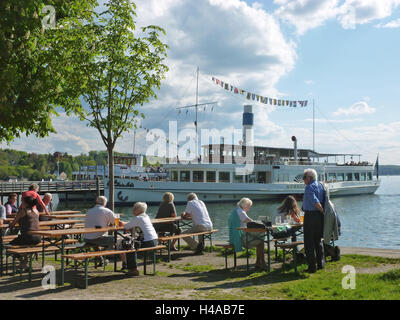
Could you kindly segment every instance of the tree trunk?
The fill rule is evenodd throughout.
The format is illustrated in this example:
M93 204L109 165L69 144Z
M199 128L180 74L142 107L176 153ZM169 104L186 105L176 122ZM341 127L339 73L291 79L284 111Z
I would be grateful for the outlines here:
M109 181L109 196L108 200L109 206L108 204L109 209L113 211L114 213L114 164L113 149L112 148L108 149L107 149L109 161L108 164L109 175L108 173Z

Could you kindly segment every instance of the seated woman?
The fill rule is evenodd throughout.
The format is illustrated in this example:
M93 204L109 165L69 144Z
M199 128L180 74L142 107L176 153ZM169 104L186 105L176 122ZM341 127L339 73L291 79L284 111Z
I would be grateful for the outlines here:
M161 203L156 216L156 219L165 218L175 217L177 216L175 207L173 202L174 200L174 196L171 192L166 192L163 196L163 202ZM161 233L168 232L172 235L178 235L183 231L173 222L166 223L158 223L153 225L157 233ZM171 243L171 250L177 251L178 249L175 247L176 239Z
M40 236L30 234L30 231L34 231L39 230L39 212L34 208L37 204L35 199L31 196L23 197L21 206L18 211L14 220L10 223L9 228L12 229L18 222L20 227L20 235L9 243L12 245L34 245L40 243L41 239ZM21 262L20 269L26 270L27 266L27 256L21 256L20 259Z
M244 246L246 248L246 234L240 230L237 230L238 227L247 228L247 222L255 221L248 217L247 213L250 209L252 205L252 201L247 198L243 198L237 203L237 207L232 211L229 220L229 240L230 244L233 244L235 252L242 251ZM250 232L248 235L248 248L256 247L256 269L266 270L266 266L264 250L264 239L260 238L260 233Z
M288 218L289 217L290 217L297 223L301 223L300 216L301 211L298 207L298 205L296 199L292 196L287 196L279 207L278 207L274 217L274 221L276 219L275 218L280 216L282 222Z
M138 202L133 205L133 219L128 223L120 221L120 226L123 226L126 231L132 230L138 227L143 234L143 238L141 241L141 248L148 248L157 246L158 242L158 236L151 222L149 217L146 213L147 207L147 203ZM139 272L137 268L137 258L136 253L129 253L121 255L122 260L126 265L128 270L127 275L130 276L138 276Z

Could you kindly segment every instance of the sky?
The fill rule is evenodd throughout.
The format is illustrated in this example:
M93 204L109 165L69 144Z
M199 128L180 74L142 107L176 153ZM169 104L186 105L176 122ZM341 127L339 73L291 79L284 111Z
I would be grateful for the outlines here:
M146 117L140 124L144 128L162 130L168 137L169 121L176 121L179 134L185 129L194 129L195 112L193 108L179 113L177 108L195 104L196 84L196 70L199 66L199 103L217 102L213 108L209 105L198 110L199 129L242 129L243 104L253 104L255 145L292 148L291 136L297 136L298 148L313 149L313 104L315 112L315 151L323 153L362 153L362 159L374 163L379 152L379 164L400 164L400 113L398 109L400 100L400 41L400 0L190 0L136 0L137 26L158 25L167 32L163 39L169 46L167 63L169 70L156 99L140 108ZM105 148L98 132L75 117L69 117L62 112L53 121L57 133L43 139L28 137L17 139L9 145L0 144L0 148L10 148L30 152L42 153L65 152L75 155ZM272 98L290 100L309 100L307 107L296 108L271 106L248 100L243 96L224 90L212 81L212 76L241 89ZM116 151L132 153L134 134L132 130L116 143ZM136 133L135 152L147 152L150 141L146 139L147 131L139 128Z

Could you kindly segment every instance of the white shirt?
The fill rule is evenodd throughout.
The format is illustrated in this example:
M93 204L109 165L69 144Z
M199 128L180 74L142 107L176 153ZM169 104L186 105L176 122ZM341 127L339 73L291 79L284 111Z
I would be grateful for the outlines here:
M149 217L146 213L142 213L141 215L135 216L124 227L125 230L130 230L136 227L138 227L142 230L144 237L143 242L154 240L159 238L153 226Z
M247 228L247 221L250 220L252 221L252 219L248 217L248 216L244 210L240 207L237 208L237 213L239 217L240 221L240 226L243 228Z
M187 203L187 205L185 211L186 213L190 213L192 218L192 221L193 225L201 225L206 227L213 228L213 225L209 216L208 211L203 201L199 200L192 200Z
M88 210L86 214L85 223L85 228L94 228L97 226L106 227L110 225L110 224L115 225L115 220L114 213L109 209L105 207L100 205L96 205L96 206ZM104 232L85 234L83 238L91 240L96 239L104 235Z

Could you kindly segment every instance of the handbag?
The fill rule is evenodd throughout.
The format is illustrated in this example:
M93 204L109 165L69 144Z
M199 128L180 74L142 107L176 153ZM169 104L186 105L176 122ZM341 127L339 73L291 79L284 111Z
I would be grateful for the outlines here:
M141 245L141 241L136 240L130 237L127 237L123 236L124 239L121 242L121 246L123 250L135 250L140 249Z
M272 232L272 237L276 239L291 237L293 235L293 231L291 227L289 226L277 226Z

